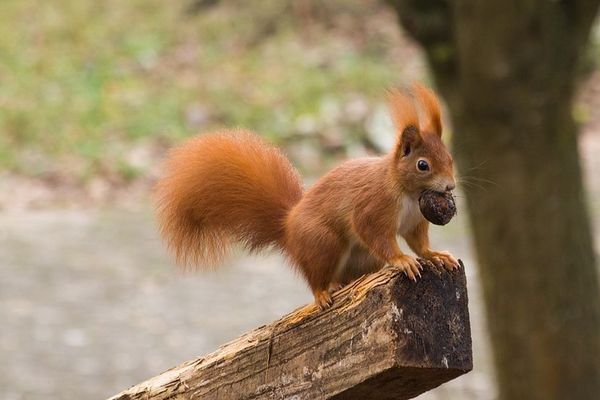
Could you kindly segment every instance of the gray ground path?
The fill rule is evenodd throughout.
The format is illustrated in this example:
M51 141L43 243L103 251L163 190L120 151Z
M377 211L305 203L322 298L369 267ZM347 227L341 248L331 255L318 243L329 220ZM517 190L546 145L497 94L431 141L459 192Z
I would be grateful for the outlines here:
M304 285L276 255L234 258L217 272L202 275L176 273L159 240L149 209L146 204L143 211L72 211L56 210L9 212L0 213L0 398L5 400L20 399L96 399L106 397L180 363L210 351L248 330L272 320L311 300L310 294ZM493 399L495 395L491 363L483 317L477 271L470 246L464 210L448 227L433 229L433 242L437 248L449 250L466 262L474 344L475 368L473 372L424 395L419 399ZM590 207L597 223L600 216L600 174L592 172L600 169L600 139L588 133L582 143L590 194Z

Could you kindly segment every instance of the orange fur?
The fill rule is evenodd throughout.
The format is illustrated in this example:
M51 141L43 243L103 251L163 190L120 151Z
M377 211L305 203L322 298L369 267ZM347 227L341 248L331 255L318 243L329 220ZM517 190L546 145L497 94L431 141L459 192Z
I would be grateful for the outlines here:
M232 240L244 244L249 250L258 250L277 242L283 235L284 227L283 222L288 210L300 199L302 192L300 177L281 152L258 137L246 131L238 130L196 137L172 150L166 162L167 175L157 183L157 207L161 233L180 264L189 265L212 266L221 261Z
M221 260L231 242L240 242L252 251L274 244L286 255L307 281L320 307L328 307L332 302L329 290L354 279L362 274L375 271L388 264L401 268L414 280L419 273L420 266L415 259L401 251L396 239L397 235L403 236L417 255L437 263L441 261L449 268L454 268L459 264L450 254L430 250L427 230L428 224L419 211L417 198L425 190L450 191L454 186L452 159L440 139L439 104L432 91L416 84L413 95L397 90L389 91L389 102L398 134L397 144L391 153L382 157L363 158L347 161L325 175L303 195L298 174L280 152L249 132L231 131L197 137L175 149L167 160L167 175L158 183L158 215L162 234L178 260L183 263L210 265ZM426 172L416 168L418 160L426 160L430 167Z
M423 118L421 118L421 124L420 128L422 133L434 133L441 137L442 131L441 116L440 105L438 100L432 90L416 82L413 86L414 93L422 107Z
M419 120L417 111L412 100L405 91L398 88L394 88L389 90L388 91L388 102L389 106L395 126L399 129L404 129L411 126L418 128L419 126Z

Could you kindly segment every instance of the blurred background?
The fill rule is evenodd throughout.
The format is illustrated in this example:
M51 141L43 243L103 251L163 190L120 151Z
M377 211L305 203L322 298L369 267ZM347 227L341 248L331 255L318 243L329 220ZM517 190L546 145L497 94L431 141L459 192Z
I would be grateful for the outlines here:
M166 1L153 0L59 1L5 0L0 3L0 321L0 399L103 399L180 363L206 353L246 331L277 318L313 299L309 291L276 254L251 256L236 253L219 272L187 275L175 269L158 237L153 218L151 188L160 173L160 162L167 148L196 133L226 126L241 126L252 129L283 147L309 183L340 160L387 151L395 139L384 101L386 87L421 80L431 85L446 82L427 68L437 51L424 50L401 26L394 7L376 0L284 1L245 2L240 0ZM475 362L474 371L419 397L423 399L494 399L499 397L477 259L467 211L466 191L485 197L498 190L498 182L459 169L459 174L471 175L458 198L459 215L448 226L432 228L432 243L464 260L468 279ZM571 114L580 128L578 145L585 186L585 202L593 229L600 224L600 116L595 112L600 102L600 24L592 23L589 42L576 58L579 66ZM447 114L446 139L451 142L456 133Z

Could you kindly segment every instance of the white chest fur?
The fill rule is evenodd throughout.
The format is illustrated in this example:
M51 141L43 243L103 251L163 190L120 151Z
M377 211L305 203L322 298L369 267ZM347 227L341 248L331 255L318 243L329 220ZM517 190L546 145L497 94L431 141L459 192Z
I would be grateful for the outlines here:
M400 199L400 208L398 216L398 235L404 236L408 233L412 231L414 228L423 218L419 208L418 199L412 198L407 196Z

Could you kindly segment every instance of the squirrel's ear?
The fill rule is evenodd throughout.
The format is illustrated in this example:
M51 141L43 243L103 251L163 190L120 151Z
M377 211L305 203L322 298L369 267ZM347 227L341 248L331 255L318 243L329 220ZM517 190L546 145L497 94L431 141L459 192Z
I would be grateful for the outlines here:
M398 159L407 156L419 145L421 141L421 137L417 126L413 125L408 125L402 132L400 136L396 150L396 158Z
M437 97L432 90L418 83L413 83L413 92L421 108L422 112L420 130L424 133L434 133L441 137L442 131L440 105Z
M417 146L421 140L419 129L419 123L418 114L411 96L407 91L396 88L388 90L388 100L394 124L398 133L398 139L395 154L398 159L409 154Z

